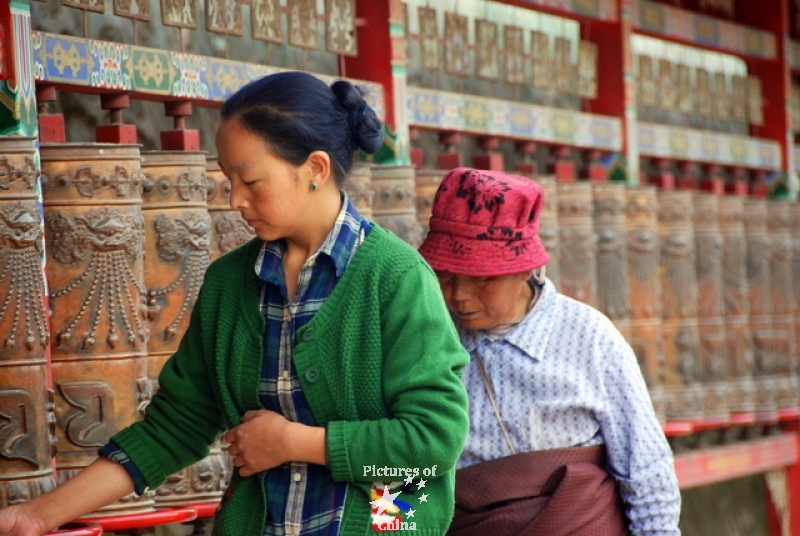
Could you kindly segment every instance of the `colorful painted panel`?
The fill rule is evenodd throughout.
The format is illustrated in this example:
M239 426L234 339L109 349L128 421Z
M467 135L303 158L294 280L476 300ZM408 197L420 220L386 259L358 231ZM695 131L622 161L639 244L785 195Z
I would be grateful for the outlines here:
M470 52L468 27L469 17L450 12L445 12L445 61L444 70L449 74L465 77L470 75L471 68L471 56Z
M113 0L114 14L121 17L128 18L138 21L146 22L150 21L150 0Z
M638 103L644 106L655 106L657 102L657 92L653 57L643 54L638 56Z
M101 13L105 13L105 0L61 0L61 4L64 6L71 7L94 12Z
M699 116L709 118L713 116L713 99L711 87L711 77L710 72L706 69L699 68L695 70L696 80L696 84L694 89L695 99L695 111Z
M506 25L504 29L505 76L505 82L512 84L523 84L525 80L524 30L520 27Z
M691 76L691 68L685 64L678 64L677 68L678 88L678 101L677 99L678 110L683 113L692 113L694 109L694 100L692 91Z
M550 37L545 32L535 30L530 33L531 41L532 71L532 86L538 89L549 90L553 88L553 67L554 65L550 50Z
M499 79L500 73L499 61L498 24L485 20L475 19L476 45L476 73L479 78L494 81Z
M776 35L757 29L648 0L632 1L632 20L635 28L661 35L691 42L699 45L718 48L741 55L745 55L765 59L777 59L777 45Z
M658 104L661 109L669 111L673 111L677 109L678 105L678 97L677 70L671 61L664 59L659 59L658 66L658 80L657 84L658 96Z
M586 41L580 41L579 46L578 63L578 95L583 98L594 99L597 97L597 62L598 48L596 44Z
M195 2L194 0L161 0L162 25L191 29L197 29L197 20Z
M280 0L251 0L251 14L252 34L254 39L283 44L284 40L283 30L281 22L281 15Z
M206 28L209 32L227 35L242 36L244 32L242 16L242 0L206 0L205 4L206 18Z
M410 125L438 130L452 130L480 135L489 135L571 145L578 147L589 147L618 152L622 145L622 127L619 118L584 113L568 110L464 94L409 87L407 99L407 111Z
M9 70L13 70L15 82L0 80L0 134L5 135L38 136L38 125L34 81L34 69L31 53L35 37L31 31L30 6L24 2L12 2L10 6L11 18L11 32L7 37L17 45L6 48L5 53L14 55L5 63Z
M739 122L747 122L747 81L745 77L735 75L731 77L732 95L732 107L731 109L732 119Z
M721 72L718 72L713 75L714 114L715 118L724 121L730 119L731 97L727 85L727 80L725 74Z
M440 67L440 46L436 10L432 8L424 7L418 7L418 13L420 36L421 64L423 69L428 70L438 70Z
M637 128L639 154L653 157L695 161L770 170L779 170L781 166L781 149L777 142L750 137L730 135L708 131L639 122Z
M576 94L576 85L573 81L573 74L575 74L571 61L571 43L569 39L565 37L556 37L554 43L555 83L555 88L557 92L564 94Z
M335 54L353 56L357 56L356 23L356 11L355 0L326 0L327 27L326 28L326 47L327 51Z
M288 0L289 16L289 44L301 48L313 50L318 49L318 38L317 21L316 0Z
M758 126L763 126L764 122L763 109L763 101L761 80L757 77L751 76L747 78L748 108L748 120L750 124Z

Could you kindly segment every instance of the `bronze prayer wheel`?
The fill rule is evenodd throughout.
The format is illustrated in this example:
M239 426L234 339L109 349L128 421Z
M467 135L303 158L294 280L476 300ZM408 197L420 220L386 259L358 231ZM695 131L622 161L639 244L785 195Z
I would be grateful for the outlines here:
M371 174L371 165L364 163L355 163L345 181L343 189L349 197L352 203L361 215L369 220L373 220L373 210L372 206L375 193L372 183Z
M449 172L446 170L424 170L417 170L415 179L416 189L416 209L418 221L422 229L423 236L426 236L429 230L429 222L431 215L434 198L442 179Z
M0 141L0 409L0 509L32 499L54 488L55 477L52 465L56 445L52 390L48 388L47 365L47 347L49 343L42 258L43 240L38 202L38 171L34 137L2 137Z
M769 293L772 306L772 348L776 378L776 404L779 409L796 408L800 402L800 386L796 381L797 368L794 326L796 307L794 296L792 269L792 234L789 202L783 201L769 201L767 207L767 228L770 239L771 251L769 286Z
M698 349L697 298L697 281L695 271L695 251L694 247L692 191L665 191L658 191L658 209L660 256L659 272L660 276L662 325L664 341L664 367L665 391L668 401L667 417L671 420L694 419L702 417L704 405Z
M371 167L371 178L375 193L373 204L373 211L374 221L383 227L391 231L416 248L421 244L423 237L422 230L417 219L416 202L415 168L409 166L389 166L377 165Z
M560 289L559 266L560 246L559 239L558 216L558 198L555 178L548 176L537 176L534 180L544 189L544 203L540 217L540 222L539 235L545 248L549 255L550 259L545 268L546 277L551 280L556 289Z
M238 247L248 241L254 236L254 232L237 210L232 209L230 205L231 188L230 183L220 169L216 158L207 158L205 174L207 187L206 200L211 223L210 260L214 260L220 256Z
M775 382L776 367L774 362L772 348L772 308L770 292L770 278L771 244L767 229L767 200L747 197L744 201L744 226L747 249L747 277L750 333L753 343L755 388L755 411L762 414L772 414L776 411Z
M629 301L627 275L627 254L625 228L625 184L605 182L603 183L593 183L593 221L597 244L596 266L597 270L597 285L596 298L597 308L612 320L624 335L629 339Z
M660 285L659 270L660 254L656 188L651 186L626 187L625 223L627 254L627 281L630 311L630 329L629 340L641 368L657 416L661 422L666 421L667 403L664 386L663 339L660 300Z
M114 432L140 418L142 406L149 400L146 364L147 325L142 315L144 288L142 279L144 226L141 210L142 179L138 146L88 143L42 144L41 151L47 272L50 295L52 343L51 348L58 445L57 468L59 482L63 482L95 460L97 448L105 444ZM154 503L150 492L142 497L129 496L99 511L104 516L110 511L150 509Z
M596 246L592 216L592 185L588 182L557 182L559 242L559 276L560 290L563 294L593 306L596 306Z
M755 411L755 393L753 348L749 325L749 298L747 280L747 243L744 232L744 205L743 198L738 196L724 196L719 199L719 227L723 238L722 273L726 339L730 366L732 395L729 401L730 411L736 413L749 413Z
M700 376L705 392L704 418L726 420L729 416L729 399L731 395L728 380L730 376L730 365L724 323L724 306L722 290L722 263L723 239L719 226L719 196L704 191L695 191L693 195L695 262L698 293L697 311L698 323Z

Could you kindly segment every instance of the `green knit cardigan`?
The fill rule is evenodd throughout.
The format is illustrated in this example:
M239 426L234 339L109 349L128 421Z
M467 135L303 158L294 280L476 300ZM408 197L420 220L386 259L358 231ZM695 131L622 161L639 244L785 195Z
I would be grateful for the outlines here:
M460 373L469 360L448 315L434 273L415 250L384 229L375 225L324 305L298 333L293 358L302 387L318 424L325 427L329 466L334 480L350 483L339 535L371 535L369 483L377 479L365 474L365 466L417 468L421 473L436 466L436 478L428 478L425 487L397 498L413 505L416 531L407 534L444 535L453 514L455 465L468 433L467 399ZM209 267L186 334L159 376L160 388L147 409L147 417L111 437L127 453L151 488L159 486L166 477L208 455L208 447L222 431L237 426L245 411L262 408L258 397L265 325L259 306L259 294L254 266L262 241L255 239L217 260ZM235 469L230 486L214 521L214 534L234 536L261 536L267 508L263 474L242 478ZM422 493L427 493L427 502L421 502Z

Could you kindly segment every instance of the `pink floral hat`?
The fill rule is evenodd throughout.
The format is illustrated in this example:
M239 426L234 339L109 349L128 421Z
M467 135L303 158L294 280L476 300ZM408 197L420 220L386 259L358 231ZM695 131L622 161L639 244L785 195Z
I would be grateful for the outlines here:
M528 271L543 266L550 260L538 235L539 219L544 200L543 188L530 179L501 172L458 168L448 173L443 179L435 195L430 222L430 231L418 250L434 270L479 277L506 275Z

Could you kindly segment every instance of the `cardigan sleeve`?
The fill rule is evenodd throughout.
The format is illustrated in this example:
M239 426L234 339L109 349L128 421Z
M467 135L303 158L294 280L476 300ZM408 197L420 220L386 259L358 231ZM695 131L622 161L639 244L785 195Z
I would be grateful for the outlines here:
M328 424L327 446L332 474L335 480L364 481L376 480L374 476L365 475L364 466L423 468L437 467L437 475L454 469L468 432L467 397L461 379L461 372L470 359L459 341L458 336L448 314L435 276L428 266L420 261L406 271L391 285L390 296L381 315L381 334L383 357L381 376L383 384L383 396L391 417L376 420L334 421Z

